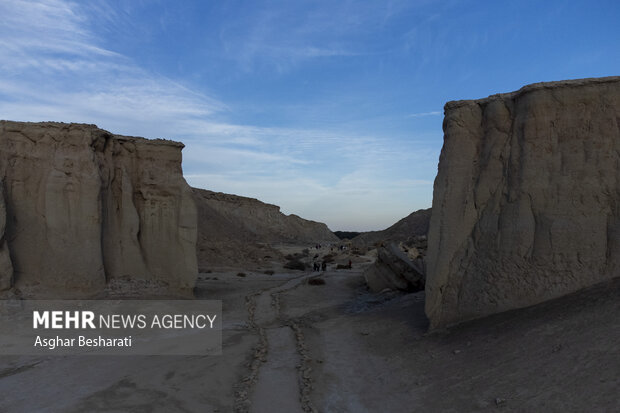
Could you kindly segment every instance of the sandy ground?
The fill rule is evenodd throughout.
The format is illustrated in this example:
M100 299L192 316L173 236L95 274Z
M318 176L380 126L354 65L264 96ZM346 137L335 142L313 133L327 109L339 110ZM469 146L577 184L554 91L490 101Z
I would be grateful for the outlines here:
M427 334L428 323L424 313L424 294L369 293L364 286L362 258L356 259L352 270L329 270L325 273L298 272L269 275L256 271L239 278L236 272L201 274L197 290L198 298L223 300L223 352L222 356L186 357L126 357L98 356L0 357L0 411L5 412L332 412L473 412L480 411L565 412L620 412L620 279L552 302L475 321L448 330ZM314 286L307 281L320 276L326 284Z

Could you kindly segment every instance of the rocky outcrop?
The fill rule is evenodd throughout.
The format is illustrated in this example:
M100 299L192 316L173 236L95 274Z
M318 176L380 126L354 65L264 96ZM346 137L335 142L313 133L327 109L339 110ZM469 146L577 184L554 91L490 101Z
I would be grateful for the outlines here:
M385 230L365 232L355 237L351 241L353 246L360 248L369 247L373 247L378 244L390 242L403 242L410 245L416 237L426 235L428 231L431 214L431 208L414 211L406 217L400 220Z
M415 257L411 256L395 243L391 243L386 246L379 247L375 263L367 268L364 272L364 276L371 291L380 292L386 289L392 290L411 291L418 291L424 289L424 264L421 256Z
M275 259L282 259L281 254L271 246L284 243L307 244L336 242L340 241L328 228L325 224L303 219L295 215L284 215L278 206L264 203L256 199L193 188L193 194L198 210L198 261L202 270L216 266L227 266L243 264L259 264Z
M192 290L197 274L195 251L196 229L196 211L189 187L182 177L181 162L181 143L163 140L150 140L113 135L92 125L53 123L28 123L0 121L0 175L3 185L6 214L6 228L0 250L1 284L6 287L7 274L2 253L5 243L9 250L15 286L25 295L43 297L87 296L100 293L111 283L138 281L163 288L170 293L185 293Z
M435 183L427 260L426 311L433 328L506 310L532 305L582 288L619 275L620 251L620 77L535 84L527 86L516 92L491 96L483 100L450 102L445 105L444 142Z
M355 237L350 241L355 251L363 251L377 247L377 260L365 270L364 274L368 287L375 292L379 292L385 289L407 291L416 291L424 289L425 277L425 266L424 259L427 247L427 235L431 212L431 208L416 211L384 230L365 232Z

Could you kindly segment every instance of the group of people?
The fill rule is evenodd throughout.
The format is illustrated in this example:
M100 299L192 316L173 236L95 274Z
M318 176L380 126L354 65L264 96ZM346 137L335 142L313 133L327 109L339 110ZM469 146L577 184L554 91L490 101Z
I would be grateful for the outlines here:
M327 271L327 264L326 260L320 261L319 254L317 251L313 258L313 271ZM335 247L338 250L343 251L348 249L346 245L340 244L342 245L327 244L329 245L324 245L317 243L312 247L311 245L310 249L315 248L313 249L319 250L325 247L325 248L329 247L331 252L333 252ZM352 263L349 259L348 266L344 265L338 265L338 269L343 268L347 268L352 269Z
M329 246L331 253L332 251L333 253L334 247L339 250L342 251L346 250L348 246L344 245L338 245L334 246L334 244L330 244ZM310 248L314 248L318 250L323 248L323 245L318 243L312 247Z

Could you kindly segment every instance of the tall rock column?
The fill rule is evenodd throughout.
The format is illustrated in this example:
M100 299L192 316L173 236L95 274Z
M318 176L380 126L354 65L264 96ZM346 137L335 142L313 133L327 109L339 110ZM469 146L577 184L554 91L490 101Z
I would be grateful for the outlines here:
M103 220L104 258L106 273L109 279L135 278L138 273L140 278L168 285L174 289L192 290L197 276L196 249L197 225L197 211L190 188L182 177L181 162L181 143L171 141L130 138L116 136L107 142L101 153L101 161L103 176Z
M443 326L494 313L535 304L620 275L620 77L533 84L512 93L496 95L481 100L449 102L445 105L444 142L435 183L427 260L426 311L433 327Z
M115 281L156 286L165 294L190 294L197 276L196 251L197 214L190 188L183 178L181 167L181 143L164 140L152 140L114 135L92 125L53 123L31 123L0 121L0 178L4 183L4 195L0 201L0 288L6 288L11 279L8 263L12 264L14 284L24 295L39 298L85 297L103 293L107 283ZM6 250L11 254L8 262Z
M5 235L14 270L14 281L18 289L32 292L37 296L60 294L89 294L104 289L106 279L101 254L101 210L100 201L101 179L91 144L93 126L40 123L23 123L1 121L0 126L0 178L4 181L6 212L6 228Z

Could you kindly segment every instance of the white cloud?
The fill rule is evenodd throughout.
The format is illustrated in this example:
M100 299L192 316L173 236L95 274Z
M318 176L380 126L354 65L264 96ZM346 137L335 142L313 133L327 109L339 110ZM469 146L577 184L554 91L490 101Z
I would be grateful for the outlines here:
M90 17L80 3L58 0L29 1L25 0L8 0L0 3L0 72L2 76L0 82L0 112L8 118L23 120L56 120L95 123L119 133L150 134L157 136L174 131L174 125L196 119L203 120L216 113L227 110L227 106L215 99L195 93L180 84L156 74L146 72L128 58L99 46L97 35L88 30Z
M368 40L372 38L372 31L386 24L391 18L416 4L408 1L373 2L357 1L349 2L320 1L307 3L293 2L287 7L266 7L261 3L249 3L249 9L242 13L235 13L234 18L228 19L220 32L220 37L230 58L240 63L245 70L250 71L263 67L283 72L313 59L360 56L370 52ZM373 52L385 53L385 48L381 47Z
M264 201L281 205L284 211L327 223L336 229L353 228L355 222L364 221L365 229L386 225L410 213L408 189L429 183L404 178L395 182L387 173L395 164L404 165L413 159L423 162L429 150L412 151L406 144L395 144L382 137L364 135L352 130L346 131L237 125L226 122L223 116L235 110L216 98L197 93L181 83L141 68L130 58L105 48L90 24L93 18L103 18L114 27L114 19L124 20L126 16L107 7L105 2L86 3L58 0L3 0L0 5L0 112L3 118L27 121L56 121L94 123L112 132L154 138L160 137L181 140L187 145L183 153L188 182L195 186L256 197ZM351 54L341 45L308 45L298 48L304 31L320 30L307 26L316 16L298 28L292 43L273 45L273 56L287 55L295 60ZM247 51L251 55L268 48L274 34L269 32ZM330 30L339 30L335 19L325 23ZM365 21L353 19L345 23L354 26ZM371 221L370 216L380 217Z
M438 116L443 114L443 112L441 111L431 111L427 112L424 112L411 114L406 117L415 118L431 116Z

